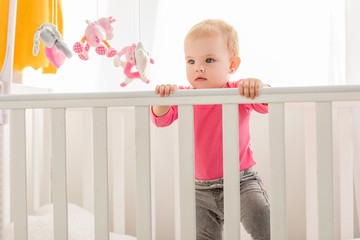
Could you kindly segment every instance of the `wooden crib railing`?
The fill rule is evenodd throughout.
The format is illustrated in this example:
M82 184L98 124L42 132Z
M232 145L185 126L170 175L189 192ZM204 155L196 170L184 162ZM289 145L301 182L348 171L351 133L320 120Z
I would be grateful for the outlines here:
M272 88L263 89L260 97L255 100L248 100L239 96L236 89L180 90L168 98L161 98L152 92L87 93L20 95L0 96L0 109L11 109L11 150L12 172L12 209L15 240L27 240L27 193L26 172L25 109L51 109L52 149L52 195L54 206L54 239L68 239L67 198L66 147L65 139L66 129L65 122L66 109L82 107L93 108L94 207L95 223L95 240L109 240L107 136L107 109L112 107L135 106L135 118L137 190L137 239L143 240L152 238L150 155L150 105L179 105L179 131L180 219L181 239L196 239L195 212L194 165L193 104L223 104L224 170L224 192L225 218L224 235L226 240L240 239L240 199L238 165L238 125L237 104L246 103L269 103L269 111L271 183L271 239L287 239L286 202L284 104L290 102L316 102L318 183L318 223L319 239L334 239L333 177L332 134L332 101L360 101L360 86L325 86L321 87Z

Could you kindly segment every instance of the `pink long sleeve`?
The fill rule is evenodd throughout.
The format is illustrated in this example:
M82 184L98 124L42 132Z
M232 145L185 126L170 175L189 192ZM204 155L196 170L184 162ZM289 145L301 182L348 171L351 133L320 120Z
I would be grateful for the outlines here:
M197 179L206 180L215 179L223 177L223 149L222 126L222 105L194 105L194 131L195 153L195 178ZM251 141L250 136L249 123L251 111L254 110L260 113L267 113L268 109L266 104L239 104L239 152L240 154L239 159L240 167L239 171L249 168L255 165L255 162L252 155ZM178 118L178 110L177 106L171 106L170 110L164 115L157 118L151 110L151 118L154 124L159 127L164 127L169 125ZM229 83L227 87L237 87L238 82Z

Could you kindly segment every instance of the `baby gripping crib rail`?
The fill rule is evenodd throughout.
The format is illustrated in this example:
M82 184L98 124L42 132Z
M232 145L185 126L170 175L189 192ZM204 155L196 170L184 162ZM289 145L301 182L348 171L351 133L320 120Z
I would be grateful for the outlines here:
M316 102L318 179L319 239L334 239L333 225L334 221L333 199L332 122L332 101L360 101L360 86L325 86L323 87L294 87L262 89L261 95L256 100L250 100L240 97L235 89L179 90L170 97L161 98L152 92L84 93L21 95L0 96L0 109L11 109L11 159L13 166L13 193L12 200L15 240L27 240L27 209L25 119L25 109L50 108L52 117L52 166L53 170L52 182L54 210L54 239L68 239L66 168L65 117L67 108L88 107L93 108L93 129L94 193L95 239L109 240L108 205L107 126L107 107L135 106L135 118L137 189L137 239L152 239L150 155L150 105L179 105L179 151L181 239L196 239L195 215L193 107L194 104L223 104L224 172L224 206L225 222L224 231L225 239L240 239L240 202L239 179L238 124L237 103L269 103L269 113L271 176L271 239L287 239L286 224L285 150L284 104L288 102Z

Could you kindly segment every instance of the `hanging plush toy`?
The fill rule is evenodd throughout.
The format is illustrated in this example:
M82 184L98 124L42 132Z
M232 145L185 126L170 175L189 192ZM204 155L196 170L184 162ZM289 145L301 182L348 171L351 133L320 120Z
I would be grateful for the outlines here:
M113 28L111 24L117 20L111 17L107 18L103 17L92 23L88 20L85 21L88 25L85 31L85 35L80 42L76 42L73 47L73 50L79 55L80 59L85 60L89 60L89 53L90 47L95 47L95 51L100 55L105 55L108 57L114 57L117 51L108 44L107 40L111 40L113 37ZM84 46L85 41L88 43Z
M43 23L40 27L36 32L34 36L33 56L37 56L39 49L39 45L40 43L39 38L45 45L45 54L47 58L48 58L50 62L55 68L59 68L64 62L66 57L70 58L72 57L72 53L66 44L62 39L61 35L56 26L50 23Z
M126 76L124 82L119 85L124 87L128 84L135 78L139 78L146 83L150 82L146 75L147 71L149 65L154 63L154 60L149 57L149 53L145 51L145 49L140 41L136 47L135 43L130 46L124 47L121 51L117 53L116 57L114 59L114 64L117 68L120 66L124 68L124 73ZM122 61L121 58L124 54L126 58L126 61ZM134 66L136 67L137 71L133 72L131 71Z

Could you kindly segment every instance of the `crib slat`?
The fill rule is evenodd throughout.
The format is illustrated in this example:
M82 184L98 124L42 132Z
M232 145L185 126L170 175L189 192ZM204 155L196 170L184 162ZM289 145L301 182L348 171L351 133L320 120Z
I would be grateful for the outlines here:
M107 146L107 107L94 107L93 110L93 148L94 170L94 206L95 228L95 240L109 240L109 228L108 205L108 160L107 153L108 155Z
M179 160L180 192L180 229L181 239L194 240L196 239L196 216L195 203L194 168L195 170L194 161L194 114L192 105L180 105L178 108L179 142Z
M68 237L68 231L67 190L66 162L66 130L65 109L61 108L56 109L52 109L51 113L52 151L52 190L54 218L54 240L67 239Z
M350 239L354 236L354 228L356 221L354 215L356 208L354 195L355 184L354 167L353 152L354 144L353 133L355 128L352 123L352 117L353 113L351 108L339 108L335 111L337 120L333 119L335 121L339 122L338 132L336 133L334 128L333 136L334 140L338 140L332 144L339 147L337 148L341 150L341 154L334 151L334 182L338 181L334 186L334 196L335 196L339 196L337 199L334 197L334 211L339 208L341 213L337 215L335 211L334 216L335 225L334 230L335 238ZM348 187L353 185L354 187Z
M316 124L317 132L316 130L317 148L317 164L318 197L318 207L319 235L319 239L324 239L329 240L335 238L334 231L334 210L333 187L333 170L332 125L332 102L316 102Z
M14 240L27 240L28 231L27 218L27 198L26 175L26 153L25 120L25 109L19 109L17 110L11 110L11 126L10 124L11 137L10 147L11 147L12 164L13 194L12 198L13 206L14 235Z
M269 126L270 148L270 156L271 198L271 239L276 239L278 240L287 239L286 209L286 187L285 180L286 182L285 167L285 138L284 103L273 103L269 105Z
M240 239L240 186L239 163L239 132L238 109L238 104L223 104L222 108L223 138L223 157L224 187L224 236L226 240Z
M137 239L142 240L148 240L152 239L151 206L151 176L150 153L150 114L148 106L139 106L135 108L135 130L136 158L136 166L137 204L136 219Z

